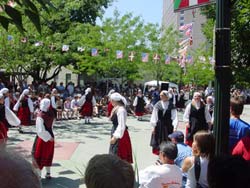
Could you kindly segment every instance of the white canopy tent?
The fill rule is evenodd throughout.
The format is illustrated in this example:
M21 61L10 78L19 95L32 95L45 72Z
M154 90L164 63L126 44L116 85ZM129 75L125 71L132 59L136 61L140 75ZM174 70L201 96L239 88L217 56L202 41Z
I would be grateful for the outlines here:
M145 93L146 88L149 87L149 89L153 87L156 88L157 86L157 80L153 80L151 81L145 82L144 84L144 88L143 92ZM178 91L179 91L178 86L177 84L170 82L163 81L158 81L159 83L160 90L163 83L164 84L168 86L168 88L176 88L177 90Z

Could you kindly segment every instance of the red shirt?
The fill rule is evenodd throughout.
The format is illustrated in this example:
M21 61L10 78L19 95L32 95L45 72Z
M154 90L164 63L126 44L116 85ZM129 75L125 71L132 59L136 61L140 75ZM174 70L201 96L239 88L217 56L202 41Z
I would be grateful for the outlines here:
M245 136L247 137L243 137L237 144L234 148L232 152L232 155L238 155L242 156L245 160L250 161L250 136Z

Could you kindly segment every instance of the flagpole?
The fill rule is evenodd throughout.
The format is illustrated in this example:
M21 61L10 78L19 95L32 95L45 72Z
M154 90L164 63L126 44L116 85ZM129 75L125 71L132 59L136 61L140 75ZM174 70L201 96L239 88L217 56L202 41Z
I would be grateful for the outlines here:
M215 66L215 119L214 126L215 130L214 132L216 139L216 145L215 149L216 155L224 154L228 154L229 129L230 107L230 89L231 79L230 58L231 54L230 49L230 0L226 1L227 0L217 0L216 3L216 51L215 55L216 59Z

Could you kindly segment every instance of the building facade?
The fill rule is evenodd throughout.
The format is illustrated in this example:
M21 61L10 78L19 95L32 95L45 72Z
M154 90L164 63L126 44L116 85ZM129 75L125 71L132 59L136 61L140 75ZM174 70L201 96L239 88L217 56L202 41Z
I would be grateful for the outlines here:
M193 26L192 33L193 43L191 47L193 50L197 49L200 45L204 43L206 39L202 33L202 26L206 21L206 17L200 14L200 10L199 8L195 8L190 10L186 10L174 13L174 1L168 0L163 0L163 9L162 26L165 27L169 27L171 24L177 30L179 30L179 27L189 23L193 22ZM187 38L187 37L183 31L179 31L183 39Z

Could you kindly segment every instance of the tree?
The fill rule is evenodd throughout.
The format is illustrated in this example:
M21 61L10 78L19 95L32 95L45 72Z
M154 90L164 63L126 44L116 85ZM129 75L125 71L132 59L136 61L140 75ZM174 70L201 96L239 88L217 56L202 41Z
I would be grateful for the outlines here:
M246 0L239 1L235 0L232 0L231 3L231 56L231 65L233 73L233 82L235 85L248 87L250 86L249 82L250 76L249 77L250 67L250 45L248 41L250 41L250 26L249 22L250 12L250 3ZM215 22L215 7L216 6L212 5L202 9L203 14L204 14L210 19L207 25L210 24L210 32L206 32L204 33L210 43L212 40L211 35L212 31L211 21ZM205 30L208 31L208 29ZM212 47L212 42L211 45Z
M9 57L5 60L9 62L1 66L11 72L18 70L32 76L34 80L41 81L47 81L55 77L60 71L62 66L66 66L71 64L75 64L76 58L70 49L67 53L62 52L62 44L72 45L76 41L81 33L79 30L74 36L72 34L79 28L84 29L82 22L91 22L92 25L97 17L97 16L101 16L103 12L103 7L107 7L111 0L103 0L94 2L98 3L95 7L85 12L79 11L78 14L74 13L75 20L72 16L72 10L80 10L84 6L92 6L93 1L86 1L75 3L77 2L65 1L54 1L53 7L46 8L47 12L40 8L40 15L43 19L41 23L42 27L41 31L42 35L38 34L35 30L33 25L24 17L22 21L26 28L30 28L24 33L20 33L16 31L16 28L8 27L8 32L16 39L8 43L7 38L2 38L9 47L0 48L3 57ZM48 72L54 67L54 72L51 77L48 77ZM82 17L81 23L76 19L76 15ZM22 38L28 39L25 43L21 42ZM39 41L43 45L36 45ZM10 50L5 49L10 47ZM73 27L77 26L77 29Z

